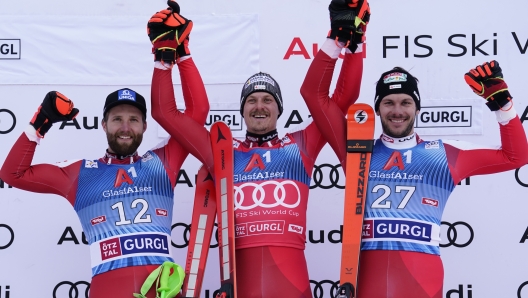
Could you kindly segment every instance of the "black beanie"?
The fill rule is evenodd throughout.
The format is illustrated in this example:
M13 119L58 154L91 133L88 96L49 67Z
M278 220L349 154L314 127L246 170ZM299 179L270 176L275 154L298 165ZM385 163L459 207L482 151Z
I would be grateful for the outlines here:
M402 93L407 94L412 97L417 107L417 111L421 109L420 100L420 96L417 84L418 80L408 72L404 69L400 67L396 67L391 70L383 73L378 81L376 86L375 105L375 111L378 111L381 100L386 96L391 94L395 94Z
M266 92L272 95L277 103L279 112L279 118L283 111L283 104L281 92L280 88L277 82L267 73L260 72L253 75L248 79L244 85L241 93L240 112L243 117L243 108L246 100L249 95L255 92Z

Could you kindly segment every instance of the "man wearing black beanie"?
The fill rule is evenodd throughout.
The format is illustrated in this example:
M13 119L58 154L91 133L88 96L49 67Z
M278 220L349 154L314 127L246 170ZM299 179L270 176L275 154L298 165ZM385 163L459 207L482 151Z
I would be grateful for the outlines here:
M491 61L478 66L464 75L465 80L474 92L486 100L486 105L495 113L501 133L502 146L493 148L451 140L423 140L414 131L414 124L422 104L418 86L418 79L399 66L383 73L377 82L374 104L376 114L380 117L383 133L375 142L369 169L364 218L357 290L357 297L392 297L443 298L443 267L440 255L440 225L447 200L457 184L467 177L506 171L521 167L528 162L528 145L525 132L513 105L513 101L497 61ZM327 115L337 108L333 102L320 95L326 92L331 80L325 73L329 67L316 56L306 77L305 83L311 81L324 82L318 86L318 90L302 93L315 121L320 129L331 133L324 134L344 167L346 156L346 118L336 120ZM341 72L339 79L344 79L354 73Z
M321 149L326 143L321 131L312 123L303 129L278 137L277 120L283 111L283 100L279 84L267 73L260 72L249 77L243 85L240 97L240 110L247 128L246 137L242 140L234 140L234 164L236 245L236 264L237 296L244 298L285 297L312 298L312 293L304 251L306 241L308 196L314 164ZM214 168L210 140L209 132L200 125L189 123L182 125L176 119L181 118L172 98L165 96L172 86L171 77L155 73L153 80L153 116L172 135L180 135L189 130L193 131L193 137L185 144L187 149L205 165L212 174ZM346 70L355 74L351 80L338 82L336 95L331 100L344 109L358 98L361 79L362 65L355 62L362 62L361 41L352 40L349 47L357 53L348 50L346 56L347 65ZM350 38L355 19L348 17L358 12L359 6L351 7L343 2L343 10L336 13L342 22L334 25L324 49L337 56L343 47L335 43L335 38ZM339 110L334 118L339 119L343 111Z

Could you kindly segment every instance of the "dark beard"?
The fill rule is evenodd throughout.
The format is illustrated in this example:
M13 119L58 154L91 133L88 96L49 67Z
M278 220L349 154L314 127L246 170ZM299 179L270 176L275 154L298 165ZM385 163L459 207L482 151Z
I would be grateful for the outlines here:
M391 131L385 123L384 121L381 121L383 133L384 133L388 136L389 136L393 138L403 138L409 136L411 133L412 132L415 121L415 117L409 124L407 128L400 134L396 134Z
M134 154L137 150L140 145L141 144L143 135L142 134L136 135L132 135L132 142L130 145L120 144L118 143L116 135L107 133L107 139L109 147L112 152L113 153L119 156L128 156Z

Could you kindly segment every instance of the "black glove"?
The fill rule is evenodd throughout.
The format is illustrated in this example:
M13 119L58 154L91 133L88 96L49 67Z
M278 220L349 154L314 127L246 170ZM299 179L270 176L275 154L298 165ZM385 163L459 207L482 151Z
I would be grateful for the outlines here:
M370 19L370 8L367 0L332 0L329 6L331 25L331 29L327 37L345 43L345 47L350 49L353 52L355 52L358 44L364 42L366 27Z
M464 75L464 78L466 82L476 94L487 100L486 104L491 111L495 111L499 110L512 100L512 97L509 92L506 82L504 81L502 71L497 61L492 60L476 67Z
M192 21L185 18L179 14L180 8L176 1L168 0L167 3L170 7L154 14L148 22L147 27L147 31L149 38L153 44L152 53L155 54L155 61L162 61L171 64L173 64L177 58L177 52L185 53L189 50L185 48L184 41L188 40L188 36L192 29L193 25ZM177 50L179 46L183 47L178 51Z
M39 137L43 138L47 131L51 128L53 123L72 120L76 117L79 112L79 110L75 108L72 101L62 94L56 91L48 92L43 101L34 115L30 123L35 129Z

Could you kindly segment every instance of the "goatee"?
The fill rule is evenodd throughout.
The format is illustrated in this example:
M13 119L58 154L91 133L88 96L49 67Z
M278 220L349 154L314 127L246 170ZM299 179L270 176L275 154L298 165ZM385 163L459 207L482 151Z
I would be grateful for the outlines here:
M130 135L133 141L129 144L120 144L118 141L118 136L114 134L107 134L107 139L110 150L115 154L119 156L128 156L134 154L137 150L141 143L143 135L142 134L134 135Z

